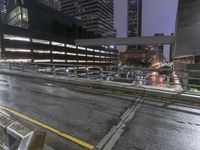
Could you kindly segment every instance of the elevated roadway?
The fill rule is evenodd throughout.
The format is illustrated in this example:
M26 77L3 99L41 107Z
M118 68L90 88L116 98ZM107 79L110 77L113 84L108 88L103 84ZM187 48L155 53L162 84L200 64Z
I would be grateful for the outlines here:
M73 86L56 82L46 81L48 80L25 78L6 75L0 75L0 105L10 109L7 111L12 114L14 117L19 118L36 127L48 131L47 144L56 149L62 150L69 149L76 150L85 148L79 143L74 143L75 141L62 137L63 134L68 135L85 143L101 149L122 149L126 150L130 149L134 150L143 149L152 149L157 150L161 149L165 150L169 149L180 149L185 150L192 149L197 150L199 149L200 131L200 110L197 108L166 102L157 102L147 99L136 94L131 96L123 94L106 92L106 91ZM56 133L52 132L48 127L51 127L60 132ZM40 123L46 124L42 126L39 124L35 125L34 120L36 120ZM20 117L18 113L22 114L32 119ZM15 110L14 113L9 110Z

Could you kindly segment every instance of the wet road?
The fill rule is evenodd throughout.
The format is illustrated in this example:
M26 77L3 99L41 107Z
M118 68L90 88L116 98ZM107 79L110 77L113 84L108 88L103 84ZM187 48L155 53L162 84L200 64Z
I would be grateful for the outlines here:
M44 81L40 80L33 80L24 78L12 77L0 75L0 104L13 109L17 111L51 126L58 129L63 132L85 141L91 144L97 144L101 139L109 130L112 126L118 122L120 117L132 102L125 99L121 97L110 96L109 94L98 92L100 93L92 93L92 91L85 90L73 89L69 86L59 84L52 83L48 83ZM52 146L57 149L65 149L63 145L56 144Z
M136 98L131 98L134 101L130 101L130 98L126 97L107 93L94 91L91 89L81 89L79 88L46 81L33 79L14 77L4 75L0 75L0 104L6 106L55 128L63 132L95 145L108 133L112 126L116 125L120 120L120 118L130 105L131 106ZM195 109L180 107L176 105L147 101L143 101L142 107L137 110L133 119L128 122L125 130L113 148L115 150L175 150L199 150L200 132L200 109ZM84 149L79 146L62 138L60 138L49 132L48 134L47 143L54 148L60 150L75 150Z
M144 102L142 108L138 110L136 114L134 119L129 122L127 127L117 143L113 149L116 150L200 150L200 110L196 109L186 108L181 106L173 105L167 105L164 103L160 103Z

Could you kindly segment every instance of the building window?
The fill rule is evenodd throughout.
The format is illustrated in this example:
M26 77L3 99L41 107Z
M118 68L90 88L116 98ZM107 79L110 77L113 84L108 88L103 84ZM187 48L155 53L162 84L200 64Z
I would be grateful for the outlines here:
M39 39L32 39L33 44L34 43L45 44L49 45L50 43L50 41L43 40Z
M4 39L10 40L21 41L30 42L30 38L17 36L4 34Z
M8 14L7 21L9 25L20 27L25 28L29 28L28 19L29 21L28 16L28 10L26 8L19 6L17 7Z

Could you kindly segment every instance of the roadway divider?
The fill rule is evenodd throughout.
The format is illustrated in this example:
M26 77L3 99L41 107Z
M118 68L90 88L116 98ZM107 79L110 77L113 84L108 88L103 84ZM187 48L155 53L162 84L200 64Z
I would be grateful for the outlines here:
M40 131L32 131L28 128L22 125L18 122L16 121L12 121L9 117L2 115L2 118L0 114L0 126L3 128L0 128L0 140L3 139L5 139L3 143L3 145L10 148L10 144L13 140L13 136L19 144L19 142L17 141L21 140L21 144L17 146L19 148L11 149L12 150L16 150L14 149L21 150L54 150L46 145L45 145L44 149L40 148L40 146L44 145L44 132ZM94 146L90 144L76 138L60 131L55 128L49 126L45 124L27 116L9 108L0 105L0 109L1 109L10 113L27 121L54 133L59 136L64 138L75 143L84 148L89 150L93 150L94 148ZM29 146L28 149L25 147ZM11 137L10 139L8 138ZM23 149L18 149L21 148ZM0 149L1 150L1 146Z
M128 84L123 83L119 83L110 81L102 81L86 79L65 78L61 77L39 74L30 74L25 72L7 71L3 70L5 71L0 71L0 75L1 74L16 76L25 78L40 79L56 82L65 83L69 85L79 86L83 87L87 87L97 89L126 94L133 95L143 96L144 97L151 98L156 101L165 100L163 101L168 101L176 103L186 104L194 106L200 106L200 97L199 95L195 95L188 93L183 92L171 91L159 89L148 88L137 86L127 83Z
M8 115L4 112L0 112L0 149L11 150L52 150L51 148L45 145L46 133L46 132L38 130L32 130L31 128L24 125L20 122L13 119Z

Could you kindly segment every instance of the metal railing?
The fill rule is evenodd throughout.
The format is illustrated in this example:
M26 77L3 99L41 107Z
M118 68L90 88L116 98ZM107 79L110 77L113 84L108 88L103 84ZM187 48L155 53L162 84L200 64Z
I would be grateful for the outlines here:
M200 93L200 70L176 70L169 68L162 69L140 68L127 67L109 66L97 66L75 65L54 64L46 63L27 63L5 62L0 63L0 67L4 69L8 69L14 71L18 71L36 73L40 73L52 75L57 76L65 76L71 78L83 78L87 79L101 81L99 82L106 81L111 81L123 83L130 83L135 86L155 87L172 89L176 91L185 92L189 92Z

